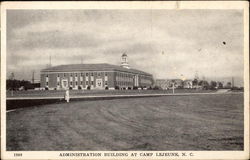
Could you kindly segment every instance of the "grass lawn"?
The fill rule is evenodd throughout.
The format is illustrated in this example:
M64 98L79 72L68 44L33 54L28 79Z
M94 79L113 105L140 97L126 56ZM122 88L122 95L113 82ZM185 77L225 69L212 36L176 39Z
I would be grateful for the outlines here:
M142 98L118 99L110 100L88 101L78 101L66 103L46 105L37 107L32 107L21 109L7 113L7 150L28 150L39 151L78 150L175 150L243 150L243 94L222 94L220 95L178 96L173 96Z

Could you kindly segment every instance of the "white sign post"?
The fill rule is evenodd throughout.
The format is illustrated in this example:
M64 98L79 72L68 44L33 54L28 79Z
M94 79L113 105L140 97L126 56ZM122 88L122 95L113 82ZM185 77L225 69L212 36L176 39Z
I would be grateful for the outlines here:
M172 83L173 95L175 93L174 90L174 83Z

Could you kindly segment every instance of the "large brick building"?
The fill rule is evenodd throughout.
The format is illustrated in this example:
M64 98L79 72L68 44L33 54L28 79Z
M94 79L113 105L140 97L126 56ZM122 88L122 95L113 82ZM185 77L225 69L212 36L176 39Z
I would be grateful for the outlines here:
M123 53L121 61L121 66L113 65L104 63L102 64L77 64L63 65L46 68L41 71L41 87L48 89L64 89L68 88L73 89L131 89L139 87L147 88L153 85L153 77L151 74L135 69L129 68L128 62L127 55Z

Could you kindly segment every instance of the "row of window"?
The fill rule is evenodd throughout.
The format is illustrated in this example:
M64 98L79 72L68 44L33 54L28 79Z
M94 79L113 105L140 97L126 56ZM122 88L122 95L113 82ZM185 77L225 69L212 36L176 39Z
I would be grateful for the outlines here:
M152 80L152 78L150 77L140 77L141 81L146 81L151 82Z
M131 74L121 73L118 72L116 75L116 77L124 77L133 78L135 76Z
M97 76L101 76L103 74L100 74L104 72L101 72L92 72L90 73L79 73L81 74L77 73L70 73L70 77L74 77L72 76L78 77L78 75L82 76L86 75L84 76L90 76L88 75L93 76L94 76L94 73L97 73ZM107 72L105 72L104 73L105 76L108 76ZM63 73L63 77L66 77L66 73ZM57 77L60 77L60 74L57 74ZM48 77L48 74L45 76Z
M121 86L133 86L133 83L131 82L118 81L117 83L116 81L116 85Z
M76 77L78 77L79 74L82 78L84 75L87 77L90 75L90 76L94 76L94 73L97 73L97 76L101 76L101 73L103 73L103 72L93 72L89 73L84 73L86 74L82 73L78 74L80 73L70 73L70 77L73 77L73 75ZM126 78L130 78L129 79L130 82L132 78L133 80L134 75L130 74L121 73L117 73L117 76L115 77L120 77L117 79L121 79L122 77ZM140 78L145 79L151 80L151 77L140 75ZM104 72L104 75L105 75L106 78L107 76L107 72ZM66 73L63 73L63 77L66 77ZM47 79L49 77L48 74L46 75ZM58 75L57 73L57 77L60 77L59 73Z
M89 81L85 81L85 83L86 87L88 85L94 85L94 81L90 81L90 84ZM71 87L73 84L73 82L71 81L69 83ZM57 86L60 86L60 82L61 81L57 82ZM75 86L79 85L78 84L77 80L76 82L75 80ZM107 81L104 82L105 84L106 87L108 84L108 82ZM80 81L80 85L83 85L83 81ZM46 86L48 86L48 84L50 83L46 82Z
M123 79L121 78L130 79L134 79L134 75L119 73L117 73L116 78L118 77L118 79ZM152 78L148 76L139 75L138 77L141 79L144 79L151 80Z
M89 81L86 81L85 84L87 85L92 84L90 85L94 85L94 81L90 81L90 84ZM76 87L78 84L78 82L76 80L75 83ZM80 85L83 85L83 81L80 81ZM73 85L73 82L71 80L70 85ZM107 83L109 82L105 81L105 85L109 84ZM59 87L60 83L60 82L58 82L57 84ZM48 84L48 83L47 82L47 84Z
M147 84L151 84L151 80L145 79L141 79L141 83Z
M78 82L76 80L75 82L75 86L78 86ZM94 83L95 82L91 81L90 85L94 85ZM73 82L69 82L69 85L72 86L73 84ZM57 86L60 86L60 82L57 82ZM89 83L90 82L86 81L86 85L89 85ZM81 80L80 85L83 85L83 82ZM48 82L46 82L47 87L48 86Z
M134 79L133 78L123 77L116 77L116 81L129 82L133 82ZM151 84L151 80L149 79L140 79L141 84L142 83Z
M119 86L132 86L133 84L134 83L130 82L119 81L115 83ZM90 84L89 81L86 81L85 84L86 86L90 85L94 85L94 81L90 81ZM79 85L78 84L77 80L76 82L75 80L75 86ZM109 85L108 84L107 80L106 82L105 80L105 86ZM72 86L73 84L72 80L69 85ZM60 86L60 82L57 82L57 86ZM83 83L84 82L80 81L80 85L83 85ZM46 86L48 86L48 82L46 82ZM150 82L151 83L146 83L148 84L152 83Z
M127 77L123 77L117 76L116 79L116 81L122 81L133 82L133 78Z

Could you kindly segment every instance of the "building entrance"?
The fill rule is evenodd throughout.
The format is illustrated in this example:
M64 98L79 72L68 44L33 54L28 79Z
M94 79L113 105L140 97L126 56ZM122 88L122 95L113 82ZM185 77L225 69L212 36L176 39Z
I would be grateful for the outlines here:
M67 79L63 79L61 85L62 83L62 88L65 89L69 88L68 87L68 80Z
M96 87L97 89L101 89L103 86L103 84L102 79L96 79Z

